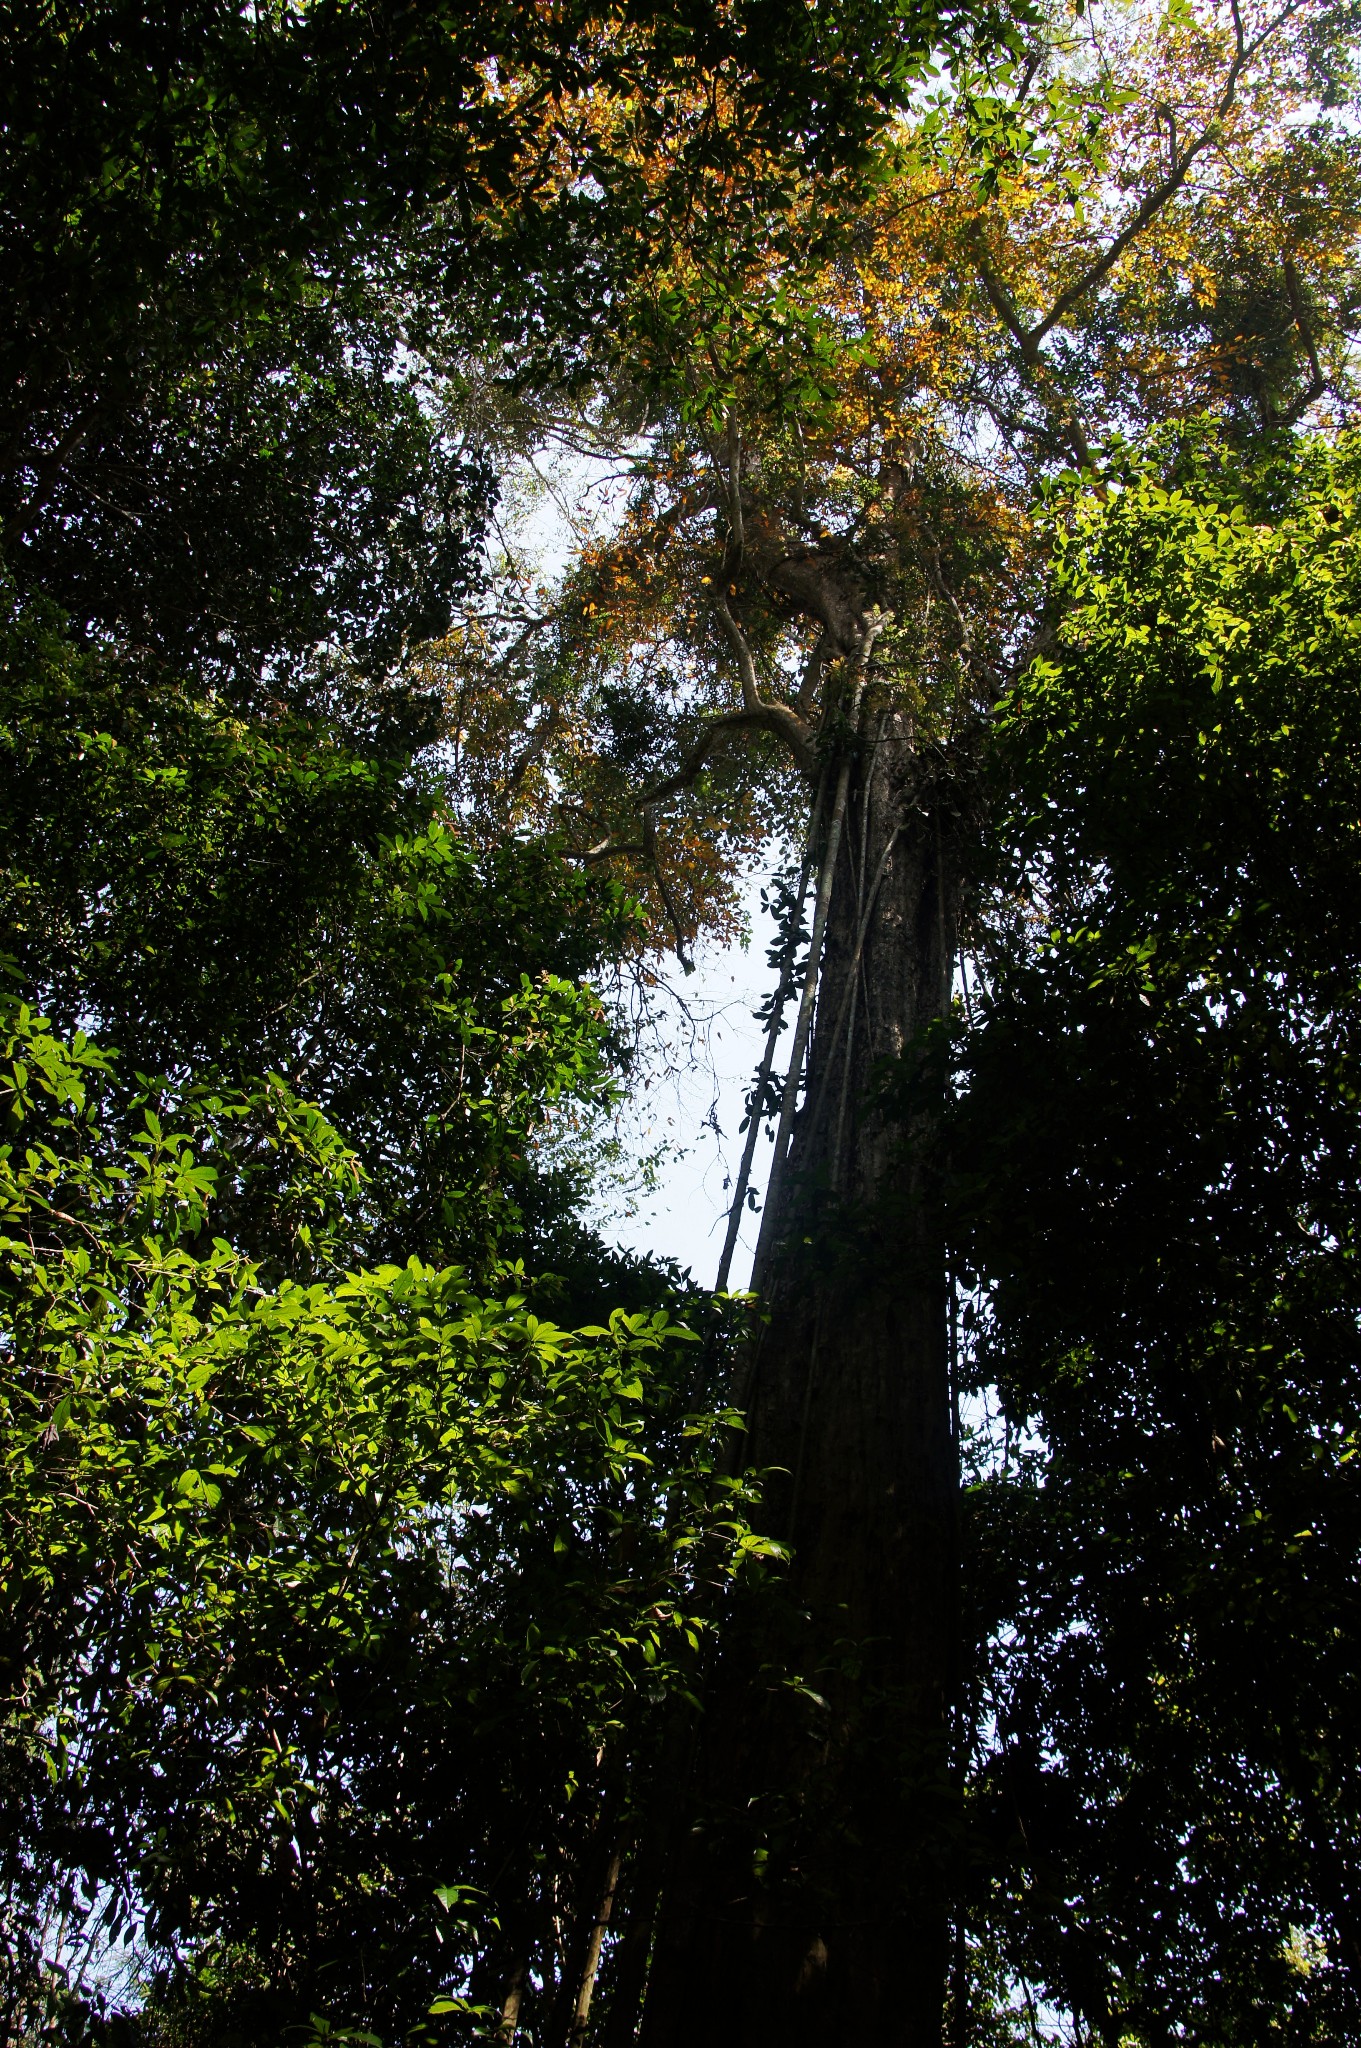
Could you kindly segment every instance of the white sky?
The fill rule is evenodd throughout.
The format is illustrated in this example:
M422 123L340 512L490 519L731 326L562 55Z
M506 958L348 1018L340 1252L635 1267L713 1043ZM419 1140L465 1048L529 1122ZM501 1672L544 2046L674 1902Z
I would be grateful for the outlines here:
M745 1095L761 1060L765 1033L752 1014L775 980L765 957L775 928L760 902L762 876L750 882L745 905L752 933L750 945L697 947L694 975L685 978L673 960L668 978L693 1022L677 1012L677 1032L693 1050L670 1079L644 1074L625 1123L631 1149L641 1158L663 1144L668 1148L656 1187L626 1216L604 1207L600 1221L605 1234L632 1249L675 1259L703 1285L713 1284L723 1243L732 1191L746 1135L738 1130L745 1112ZM743 1288L748 1280L760 1215L747 1210L728 1285ZM758 1140L752 1173L759 1203L769 1166L771 1143L765 1132Z

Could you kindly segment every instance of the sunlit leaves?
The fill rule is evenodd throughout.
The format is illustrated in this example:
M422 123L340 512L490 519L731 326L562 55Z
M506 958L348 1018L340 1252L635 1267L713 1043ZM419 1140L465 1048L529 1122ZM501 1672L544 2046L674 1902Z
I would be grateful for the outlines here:
M32 1127L0 1150L0 1405L7 1442L0 1487L7 1883L16 1932L45 1900L112 1895L152 1939L251 1936L262 1910L275 1927L274 1997L288 2011L289 1940L342 1954L387 1887L375 1940L395 1942L383 2010L462 1988L463 1957L493 1936L498 1847L528 1805L539 1840L550 1840L590 1755L625 1721L640 1746L670 1691L689 1686L722 1589L764 1552L748 1539L745 1484L721 1473L722 1416L691 1400L700 1372L692 1336L662 1309L623 1310L576 1332L533 1312L509 1271L499 1297L473 1290L465 1272L410 1260L309 1279L268 1274L214 1229L225 1206L204 1128L211 1117L258 1125L267 1143L295 1143L299 1200L322 1221L355 1200L353 1154L278 1082L240 1096L145 1109L129 1141L104 1126L111 1061L8 1002L0 1074L11 1101L32 1095ZM429 1898L454 1883L475 1905L462 1924L429 1922Z

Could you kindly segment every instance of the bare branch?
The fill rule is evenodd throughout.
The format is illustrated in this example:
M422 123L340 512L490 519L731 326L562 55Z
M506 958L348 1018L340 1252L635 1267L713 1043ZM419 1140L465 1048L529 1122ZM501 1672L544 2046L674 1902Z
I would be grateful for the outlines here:
M1289 2L1251 45L1246 42L1238 0L1230 0L1235 37L1235 52L1210 119L1175 159L1167 176L1149 193L1121 232L1073 285L1062 292L1046 316L1029 331L1028 340L1037 345L1092 288L1103 280L1142 231L1181 188L1196 160L1218 135L1220 125L1233 106L1243 69L1296 10L1295 0Z
M731 611L722 584L715 586L714 607L721 626L737 657L744 710L750 723L761 723L787 741L805 774L814 772L808 727L798 713L789 707L763 699L759 689L750 644Z
M1316 344L1305 309L1297 271L1292 259L1288 255L1283 258L1284 277L1293 317L1307 354L1311 372L1310 385L1294 404L1281 414L1271 413L1271 424L1292 426L1323 393L1326 387L1326 378L1320 363Z

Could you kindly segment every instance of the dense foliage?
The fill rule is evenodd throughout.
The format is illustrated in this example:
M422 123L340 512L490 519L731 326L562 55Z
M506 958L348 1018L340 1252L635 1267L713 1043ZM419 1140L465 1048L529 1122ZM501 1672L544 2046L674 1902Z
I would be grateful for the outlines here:
M687 206L694 178L739 164L754 146L803 152L829 169L855 155L911 92L941 29L965 39L991 9L849 0L812 12L779 0L610 11L576 0L545 17L511 3L265 6L206 0L152 13L132 0L22 0L7 16L0 104L0 245L7 285L0 337L0 522L13 573L90 625L216 672L242 692L330 636L379 664L449 623L450 598L471 567L489 479L446 388L449 370L505 348L571 377L609 345L614 291ZM668 165L665 201L639 177L640 160ZM602 127L591 112L602 101L621 115Z
M551 1114L590 1116L612 1089L605 1015L579 979L628 937L631 916L618 886L572 873L545 848L511 842L473 856L432 775L412 766L404 747L410 700L393 691L253 720L190 688L142 678L128 662L73 646L49 615L15 608L3 629L8 684L0 743L0 892L9 948L27 989L64 1029L83 1023L124 1051L128 1068L238 1084L275 1070L343 1127L367 1174L355 1221L371 1256L487 1258L504 1222L533 1216L538 1183L531 1136Z
M1356 1050L1361 904L1361 550L1355 445L1306 447L1247 474L1192 445L1055 511L1056 585L1066 607L1058 648L1033 667L1004 704L995 739L1004 869L970 1064L963 1200L984 1311L972 1364L976 1384L995 1383L1013 1450L974 1497L981 1611L997 1632L990 1674L979 1668L982 1811L1017 1857L987 1908L1015 1966L1103 2038L1344 2041L1357 2027L1356 1717L1358 1356Z
M13 1000L6 1017L3 1200L6 1299L4 1537L6 1729L3 1775L10 2025L37 2025L81 1947L132 1927L161 1951L236 1956L252 2037L329 2010L393 2030L463 2008L469 1963L494 1940L504 1892L522 1913L536 1881L563 1883L562 1858L592 1819L602 1748L622 1728L645 1750L649 1707L685 1680L716 1592L753 1543L740 1518L741 1487L715 1474L712 1422L690 1412L695 1377L664 1310L625 1314L575 1336L528 1312L523 1295L484 1299L459 1270L409 1262L336 1275L328 1258L360 1173L353 1153L277 1080L246 1096L158 1088L123 1143L104 1118L114 1062L82 1034L64 1042ZM275 1200L325 1278L274 1280L214 1229L223 1185L243 1157L277 1161ZM41 1958L43 1918L56 1983L22 1967ZM232 1996L217 1984L212 2027L231 2024Z

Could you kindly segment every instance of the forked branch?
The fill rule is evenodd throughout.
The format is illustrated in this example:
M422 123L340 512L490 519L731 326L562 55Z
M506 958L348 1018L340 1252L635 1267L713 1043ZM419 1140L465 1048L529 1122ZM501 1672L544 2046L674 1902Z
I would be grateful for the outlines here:
M1238 0L1229 0L1234 28L1234 53L1210 118L1174 159L1166 177L1150 191L1125 226L1077 280L1058 296L1048 313L1028 333L1036 346L1084 296L1105 278L1136 239L1181 188L1196 160L1218 135L1222 121L1232 109L1243 70L1296 10L1296 0L1290 0L1251 44L1246 41Z
M658 852L655 801L644 800L642 811L642 835L638 841L619 842L607 837L578 856L587 866L613 858L632 857L643 859L650 864L672 933L678 958L686 974L693 972L694 962L689 950L678 908Z
M1102 283L1137 239L1183 187L1196 161L1220 134L1223 122L1234 106L1244 70L1298 9L1299 0L1289 0L1251 42L1246 37L1239 0L1229 0L1234 36L1233 55L1209 117L1189 141L1178 147L1175 117L1169 106L1159 110L1168 120L1170 162L1167 172L1149 191L1124 226L1071 284L1062 290L1042 317L1028 326L988 253L980 225L972 237L977 274L996 317L1015 343L1019 355L1082 467L1090 466L1090 443L1069 399L1045 388L1050 381L1041 345L1087 295ZM1323 390L1315 355L1310 356L1320 391L1301 401L1301 411ZM1309 347L1306 325L1299 323Z
M764 726L786 741L803 773L811 775L815 770L809 725L792 707L764 699L760 692L750 645L744 632L732 614L725 591L720 587L714 596L714 608L720 624L737 658L744 712L747 722Z

